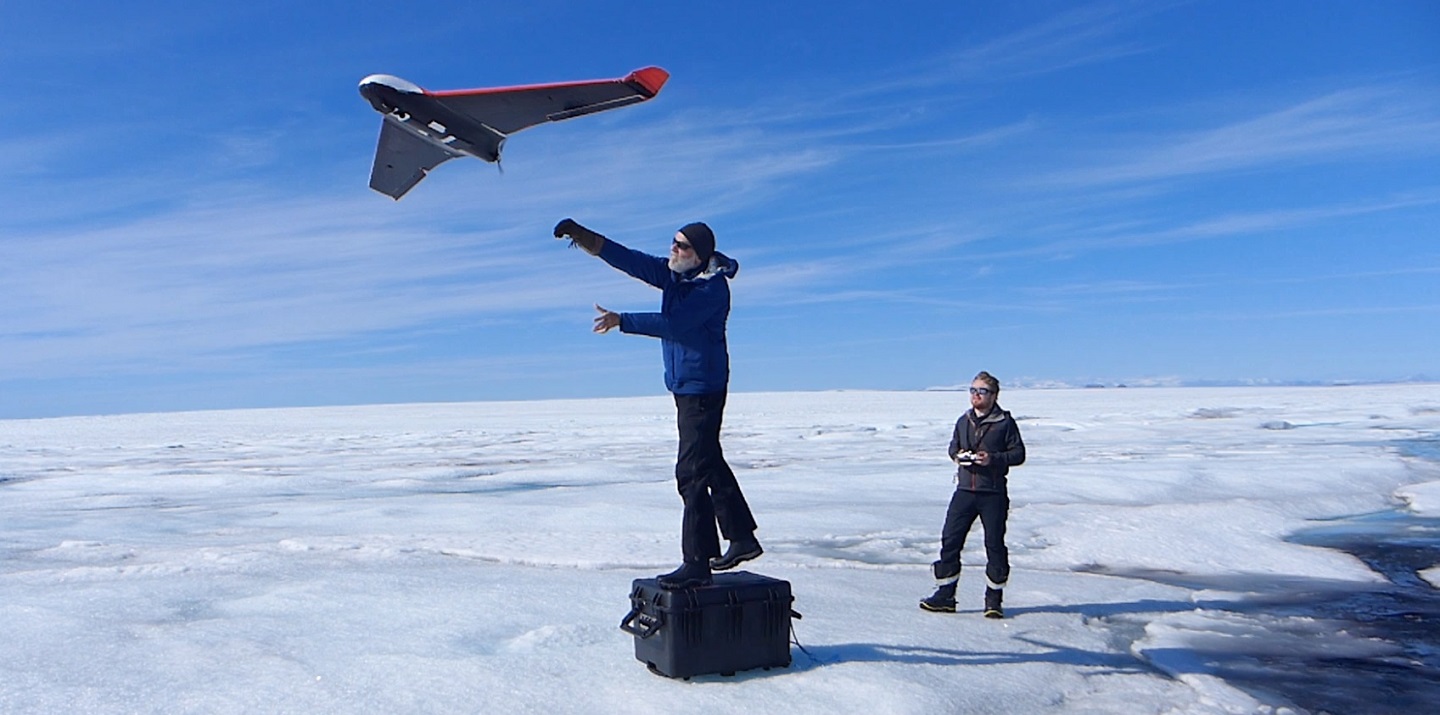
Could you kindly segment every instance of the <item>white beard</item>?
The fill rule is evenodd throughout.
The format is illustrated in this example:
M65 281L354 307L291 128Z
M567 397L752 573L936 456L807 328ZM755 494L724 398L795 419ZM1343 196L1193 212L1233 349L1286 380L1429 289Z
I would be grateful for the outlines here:
M669 258L668 266L671 271L678 273L684 273L693 269L700 265L700 259L693 254L686 256L672 254Z

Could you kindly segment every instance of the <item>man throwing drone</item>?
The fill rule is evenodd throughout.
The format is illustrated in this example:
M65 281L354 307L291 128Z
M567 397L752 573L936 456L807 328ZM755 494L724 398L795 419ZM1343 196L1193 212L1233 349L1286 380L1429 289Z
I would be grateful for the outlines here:
M678 490L683 502L681 567L658 578L662 589L681 589L710 585L713 571L729 570L764 553L755 535L756 524L735 477L722 453L720 435L730 372L725 330L731 303L728 281L738 273L738 262L715 250L715 235L705 223L688 223L673 236L668 259L630 249L566 218L554 227L555 238L565 238L621 271L662 291L661 311L654 313L617 313L598 306L593 331L604 334L617 326L621 332L660 338L663 354L665 383L676 403L679 443L675 472ZM730 547L721 555L716 523Z

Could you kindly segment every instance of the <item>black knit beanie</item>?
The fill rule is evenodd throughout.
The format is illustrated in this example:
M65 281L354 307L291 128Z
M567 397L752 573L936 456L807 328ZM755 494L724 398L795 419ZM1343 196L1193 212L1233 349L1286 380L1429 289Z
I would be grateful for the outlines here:
M679 230L688 240L693 247L696 255L702 263L707 265L715 250L715 238L713 232L704 222L694 222L683 227Z

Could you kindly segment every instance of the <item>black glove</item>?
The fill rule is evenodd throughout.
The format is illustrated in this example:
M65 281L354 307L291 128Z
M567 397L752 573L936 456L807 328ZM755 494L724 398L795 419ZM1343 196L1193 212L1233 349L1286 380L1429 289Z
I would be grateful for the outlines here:
M558 239L568 235L572 235L578 229L584 230L582 226L570 218L566 218L557 223L554 229L554 237Z
M572 247L578 245L592 255L598 255L605 240L605 237L579 224L570 218L562 219L555 227L553 235L557 238L569 237Z

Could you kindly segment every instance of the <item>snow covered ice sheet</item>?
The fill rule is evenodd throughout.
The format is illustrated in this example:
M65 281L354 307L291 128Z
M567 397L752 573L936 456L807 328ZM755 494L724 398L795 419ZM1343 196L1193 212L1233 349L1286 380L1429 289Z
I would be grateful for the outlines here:
M1349 553L1286 540L1320 520L1398 509L1440 517L1440 467L1395 445L1440 436L1440 385L1319 388L1006 390L999 401L1018 417L1031 457L1011 473L1011 576L1005 621L980 618L984 558L977 529L967 548L958 615L922 613L953 473L945 453L951 427L967 402L959 392L732 394L724 434L725 449L756 514L767 553L747 569L792 581L800 613L792 668L676 681L655 677L634 659L631 637L618 630L631 582L677 564L680 504L673 485L674 409L669 397L158 414L0 421L0 712L415 713L483 712L1274 713L1318 709L1289 672L1266 668L1285 658L1372 664L1436 679L1435 652L1361 628L1311 604L1393 589L1386 578ZM1374 701L1357 679L1355 702Z

